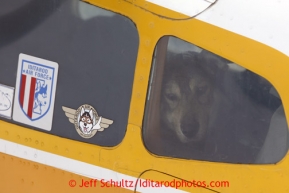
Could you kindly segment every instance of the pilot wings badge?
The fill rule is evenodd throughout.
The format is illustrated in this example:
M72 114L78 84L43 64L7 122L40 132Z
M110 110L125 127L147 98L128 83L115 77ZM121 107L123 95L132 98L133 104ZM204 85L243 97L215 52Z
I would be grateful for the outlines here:
M77 132L81 137L86 138L90 138L94 136L98 131L103 131L104 129L109 127L113 122L113 121L102 117L98 115L96 111L92 106L85 104L81 106L77 109L77 110L62 106L62 108L71 123L73 123Z

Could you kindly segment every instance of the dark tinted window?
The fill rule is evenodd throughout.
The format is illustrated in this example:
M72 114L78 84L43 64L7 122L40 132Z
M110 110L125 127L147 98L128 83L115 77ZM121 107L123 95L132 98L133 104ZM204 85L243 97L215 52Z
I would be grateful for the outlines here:
M158 155L181 158L234 163L275 163L284 157L287 151L288 128L281 100L275 88L264 78L232 62L210 52L174 37L163 37L156 46L153 67L151 74L151 79L144 124L143 136L146 147L152 152Z
M0 0L0 61L1 65L0 76L0 83L15 87L16 75L19 54L22 53L55 62L59 64L58 78L56 92L52 129L47 133L80 141L106 146L114 146L121 142L126 132L133 80L139 40L137 29L132 21L122 15L108 11L80 1L74 0L26 0L20 1ZM108 128L91 138L83 138L76 131L74 124L70 123L61 106L69 107L75 110L86 103L94 107L98 115L114 121ZM36 128L31 128L41 131Z

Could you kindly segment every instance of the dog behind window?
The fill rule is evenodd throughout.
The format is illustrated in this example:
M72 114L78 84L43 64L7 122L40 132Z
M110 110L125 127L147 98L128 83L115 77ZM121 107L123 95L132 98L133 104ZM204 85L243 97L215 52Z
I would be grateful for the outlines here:
M226 61L207 51L202 51L201 53L193 52L188 52L181 54L170 54L167 59L165 66L162 85L160 111L160 134L159 138L163 145L162 146L160 154L171 156L191 158L196 154L199 159L203 153L207 134L209 131L209 126L211 113L214 106L216 88L216 78L220 77L226 66Z

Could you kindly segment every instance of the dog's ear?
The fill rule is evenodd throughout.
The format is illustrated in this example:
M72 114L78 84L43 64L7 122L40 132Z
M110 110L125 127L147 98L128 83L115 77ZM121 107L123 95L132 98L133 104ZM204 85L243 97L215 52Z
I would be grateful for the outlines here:
M92 109L90 109L89 114L92 120L94 117Z
M85 112L83 107L81 107L81 111L80 115L81 117L84 113Z
M92 125L95 125L96 123L96 117L95 117L93 112L92 109L90 109L89 114L92 121Z
M200 54L199 55L200 60L204 63L204 67L206 71L210 74L215 76L215 75L223 72L227 70L228 66L227 64L232 62L210 52L206 50L202 50Z

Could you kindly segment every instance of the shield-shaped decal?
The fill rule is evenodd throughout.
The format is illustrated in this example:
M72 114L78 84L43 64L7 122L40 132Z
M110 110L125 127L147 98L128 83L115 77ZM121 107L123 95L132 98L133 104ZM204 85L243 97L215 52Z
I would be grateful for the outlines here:
M54 78L54 68L40 64L35 63L30 61L22 60L21 73L20 87L19 98L19 103L23 112L29 119L33 121L39 119L44 116L48 111L50 107L53 82Z
M15 91L15 96L13 114L13 120L46 130L50 130L52 125L53 112L57 78L58 68L58 64L54 62L46 60L23 54L20 54L19 58L18 67L16 86Z

